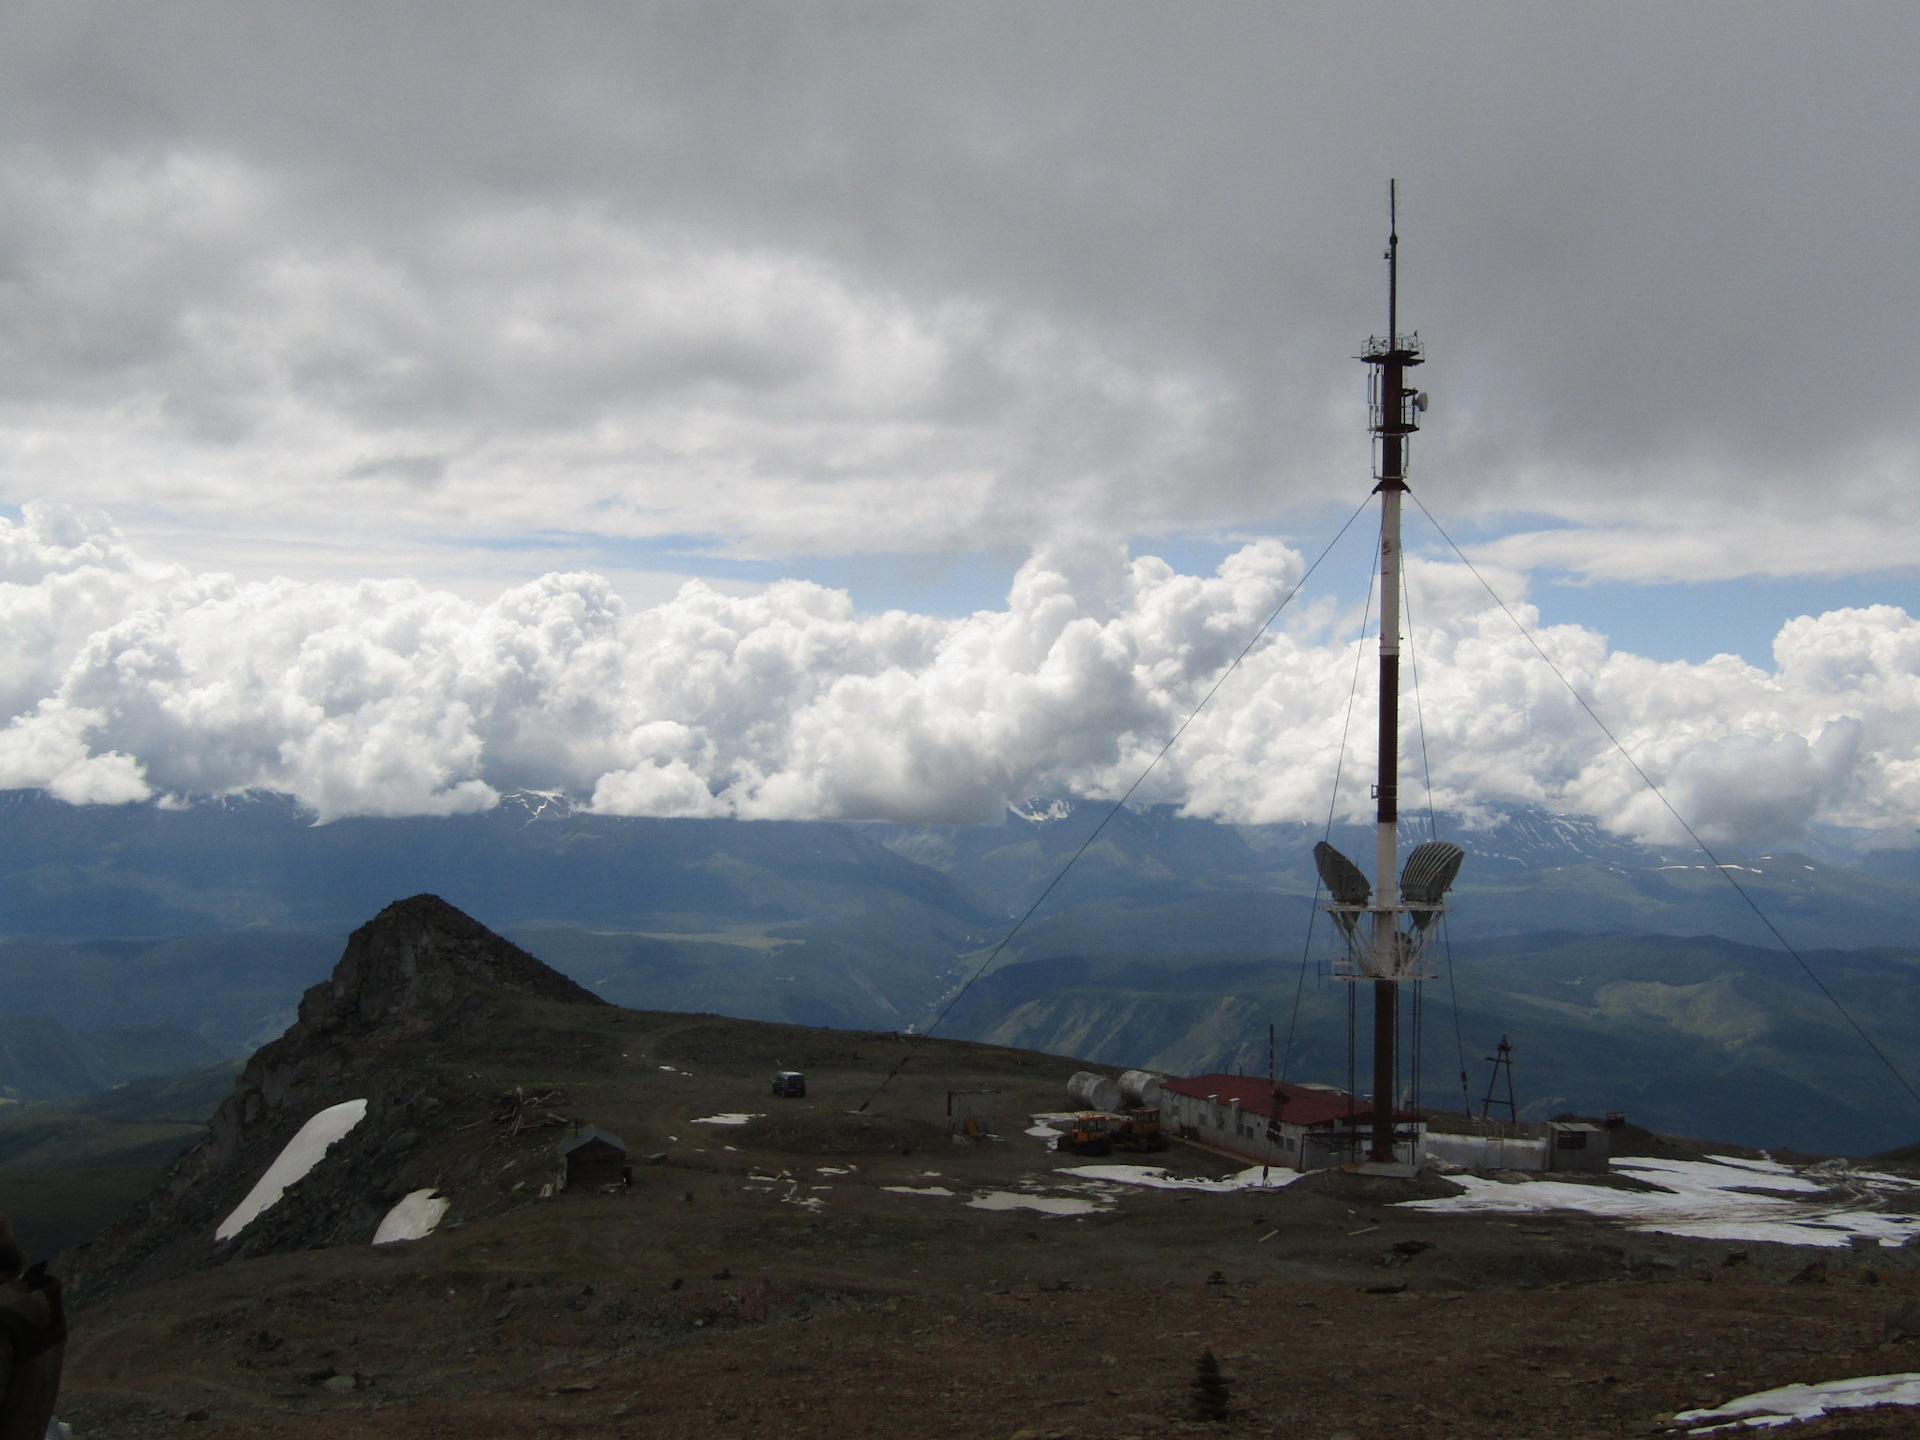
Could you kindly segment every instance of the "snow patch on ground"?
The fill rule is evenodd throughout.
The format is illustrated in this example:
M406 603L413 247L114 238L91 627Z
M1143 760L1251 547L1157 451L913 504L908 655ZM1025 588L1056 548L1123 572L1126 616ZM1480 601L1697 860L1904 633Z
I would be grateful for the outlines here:
M747 1177L748 1184L742 1189L755 1190L780 1202L815 1211L823 1209L826 1203L825 1195L802 1194L800 1179L788 1170L782 1170L776 1176L751 1171ZM814 1191L830 1191L831 1185L809 1185L808 1189Z
M1125 1186L1225 1193L1261 1186L1261 1169L1256 1166L1220 1180L1170 1174L1164 1167L1127 1164L1091 1164L1061 1168L1050 1173L1051 1184L1042 1180L1022 1181L1018 1190L975 1191L966 1202L969 1207L994 1211L1030 1210L1045 1215L1083 1216L1113 1209L1124 1192L1119 1187ZM954 1199L954 1191L942 1185L881 1187L892 1193ZM1275 1169L1270 1174L1269 1187L1279 1187L1301 1177L1294 1171ZM923 1178L939 1178L938 1172L927 1172Z
M1745 1427L1775 1427L1820 1417L1832 1411L1892 1405L1909 1406L1920 1405L1920 1374L1906 1373L1787 1386L1742 1397L1715 1408L1682 1412L1674 1417L1676 1425L1689 1427L1686 1434L1700 1434Z
M431 1188L412 1191L392 1207L380 1223L371 1243L377 1245L422 1239L434 1232L450 1206L450 1200L439 1195Z
M1920 1188L1895 1177L1825 1164L1802 1171L1777 1162L1722 1158L1704 1162L1633 1157L1613 1161L1613 1170L1662 1187L1662 1192L1644 1193L1558 1180L1508 1184L1464 1174L1447 1177L1468 1190L1461 1196L1404 1203L1405 1207L1445 1212L1517 1213L1568 1210L1620 1219L1639 1230L1704 1238L1844 1248L1858 1235L1898 1246L1920 1230L1920 1215L1883 1211L1886 1202L1920 1206ZM1765 1195L1739 1193L1743 1187L1786 1193Z
M230 1240L280 1199L287 1188L306 1176L325 1155L330 1146L364 1120L368 1103L364 1098L339 1103L314 1114L290 1140L236 1208L221 1223L214 1234L217 1241Z
M697 1118L688 1123L734 1126L743 1125L756 1118L761 1118L758 1114L735 1112L725 1112L710 1116Z
M1162 1167L1125 1164L1093 1164L1063 1168L1054 1172L1094 1180L1153 1188L1191 1190L1219 1193L1262 1187L1261 1168L1256 1166L1219 1180L1173 1175ZM1268 1173L1266 1188L1279 1188L1301 1178L1301 1172L1273 1167Z
M1031 1114L1029 1118L1032 1123L1025 1131L1026 1135L1051 1142L1056 1139L1061 1132L1060 1125L1070 1123L1080 1112L1044 1112Z
M1084 1215L1098 1212L1106 1207L1096 1201L1066 1196L990 1191L977 1194L967 1202L969 1207L992 1211L1031 1210L1051 1215Z

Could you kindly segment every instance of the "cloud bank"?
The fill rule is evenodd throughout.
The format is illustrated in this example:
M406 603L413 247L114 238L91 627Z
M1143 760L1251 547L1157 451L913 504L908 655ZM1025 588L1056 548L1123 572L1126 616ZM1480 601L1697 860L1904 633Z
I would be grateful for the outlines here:
M323 818L479 811L517 788L563 792L601 812L628 815L984 821L1032 794L1122 794L1300 576L1302 557L1275 540L1249 543L1204 577L1107 545L1038 550L1020 571L1002 608L957 619L857 612L845 593L794 580L739 598L691 582L670 603L634 610L593 573L551 574L480 604L406 580L247 583L145 562L104 522L31 506L20 523L0 521L0 787L40 787L77 804L269 790L293 794ZM1891 606L1797 618L1779 632L1771 671L1724 655L1702 664L1648 662L1572 625L1539 631L1540 642L1683 812L1712 839L1762 842L1818 823L1865 827L1900 842L1920 815L1920 624ZM1508 620L1459 566L1411 563L1419 697L1436 802L1451 809L1515 800L1590 815L1625 833L1671 839L1671 822ZM1353 639L1360 618L1326 598L1296 602L1154 772L1139 797L1229 821L1311 820L1326 814L1350 693L1361 708L1347 743L1344 809L1365 809L1372 651Z

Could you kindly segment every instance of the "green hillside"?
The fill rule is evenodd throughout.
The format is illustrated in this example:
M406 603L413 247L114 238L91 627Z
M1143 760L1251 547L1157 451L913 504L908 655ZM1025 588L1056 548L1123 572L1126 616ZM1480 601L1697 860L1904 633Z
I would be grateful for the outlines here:
M104 1092L73 1099L0 1106L0 1210L8 1213L27 1252L42 1256L90 1239L150 1191L169 1162L201 1135L214 1111L231 1092L241 1061L229 1059L195 1071L137 1079Z
M549 796L513 796L482 816L315 823L285 799L265 795L190 806L75 807L16 791L0 795L0 979L0 1082L22 1099L85 1092L161 1066L127 1033L117 1057L18 1017L46 1017L77 1034L164 1023L196 1034L222 1054L258 1046L284 1030L303 991L328 973L350 928L399 895L440 893L604 997L624 1005L857 1029L923 1028L1086 842L1111 808L1099 802L1040 800L980 826L649 820L584 814ZM1913 1053L1920 1029L1901 998L1912 975L1902 950L1920 907L1920 868L1891 860L1773 854L1732 859L1721 873L1696 854L1662 854L1573 818L1516 809L1473 827L1440 817L1469 850L1450 921L1469 1071L1505 1031L1521 1046L1523 1091L1535 1113L1625 1107L1657 1128L1817 1150L1880 1150L1920 1135L1920 1116L1900 1109L1878 1065L1778 949L1726 876L1735 876L1871 1024L1896 1056ZM1257 1060L1269 1021L1287 1024L1313 902L1312 825L1226 826L1152 807L1115 813L952 1019L953 1032L1183 1071ZM1345 990L1309 983L1296 1021L1296 1073L1345 1079ZM1457 1104L1459 1067L1451 1007L1428 1006L1422 1083ZM1362 856L1372 844L1364 830L1335 826L1334 842Z
M203 1038L175 1024L154 1022L75 1033L54 1019L32 1015L0 1015L0 1109L11 1103L87 1095L137 1078L196 1068L221 1061L224 1052Z
M1460 1107L1462 1048L1475 1107L1487 1080L1486 1056L1503 1033L1512 1036L1523 1117L1622 1110L1651 1129L1820 1153L1869 1153L1909 1141L1920 1129L1920 1112L1786 955L1709 938L1548 934L1455 944L1460 1042L1446 979L1424 986L1420 1084L1428 1102ZM957 1005L944 1033L1183 1073L1223 1070L1264 1073L1268 1023L1277 1025L1282 1051L1293 1028L1291 1078L1345 1084L1348 986L1310 973L1301 985L1298 963L1229 955L1167 960L1098 954L1044 959L1008 966L983 980ZM1810 962L1897 1063L1920 1054L1920 949L1812 953ZM1371 999L1361 996L1363 1046Z

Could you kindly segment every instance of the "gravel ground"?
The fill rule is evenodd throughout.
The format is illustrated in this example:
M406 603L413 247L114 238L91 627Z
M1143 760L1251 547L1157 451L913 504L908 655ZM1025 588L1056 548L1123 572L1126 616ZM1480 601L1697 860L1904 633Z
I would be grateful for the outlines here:
M1060 1109L1072 1059L933 1041L907 1063L900 1038L541 1002L495 1004L450 1042L387 1037L323 1056L391 1119L322 1164L241 1257L221 1264L184 1199L134 1238L175 1258L171 1278L123 1292L101 1283L75 1316L62 1415L87 1437L562 1437L994 1437L998 1440L1099 1440L1179 1433L1359 1440L1608 1437L1658 1432L1673 1414L1784 1384L1920 1369L1920 1340L1887 1343L1887 1312L1920 1297L1919 1251L1825 1249L1663 1237L1583 1215L1438 1214L1395 1205L1450 1188L1319 1174L1277 1190L1181 1191L1111 1183L1063 1173L1080 1161L1025 1133L1030 1113ZM347 1244L327 1205L445 1184L455 1204L439 1234L401 1245ZM632 1190L535 1199L573 1122L593 1122L624 1138L635 1163ZM948 1090L998 1090L1003 1140L956 1143L943 1126ZM1800 1434L1920 1435L1920 1411L1881 1411L1814 1422ZM1192 1382L1207 1351L1226 1373L1226 1419L1196 1419ZM1146 1160L1201 1179L1234 1174L1236 1162L1182 1144ZM810 1098L784 1102L767 1094L773 1069L806 1068ZM207 1173L236 1197L255 1173L252 1160ZM696 1123L717 1114L761 1117L735 1126Z

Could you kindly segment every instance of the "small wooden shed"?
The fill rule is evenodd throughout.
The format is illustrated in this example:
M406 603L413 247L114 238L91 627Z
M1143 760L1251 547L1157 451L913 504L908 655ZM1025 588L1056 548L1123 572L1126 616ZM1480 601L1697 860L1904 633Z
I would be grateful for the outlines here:
M1586 1122L1550 1122L1547 1127L1549 1134L1546 1168L1551 1171L1584 1171L1605 1173L1609 1170L1610 1134L1606 1128Z
M625 1183L628 1179L627 1148L620 1138L598 1127L589 1125L583 1127L561 1145L567 1188L594 1188Z

